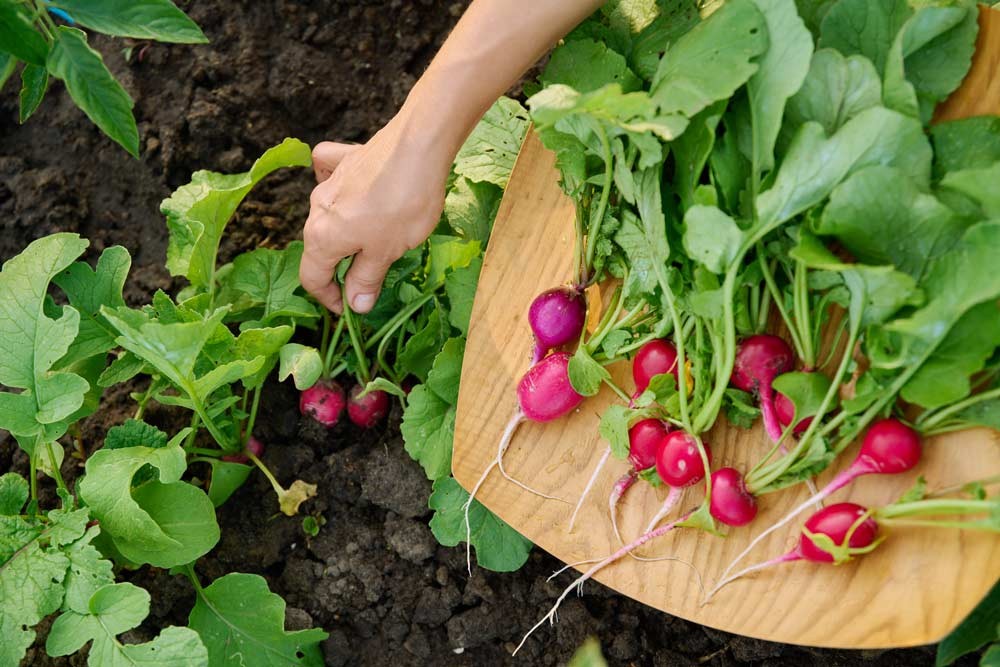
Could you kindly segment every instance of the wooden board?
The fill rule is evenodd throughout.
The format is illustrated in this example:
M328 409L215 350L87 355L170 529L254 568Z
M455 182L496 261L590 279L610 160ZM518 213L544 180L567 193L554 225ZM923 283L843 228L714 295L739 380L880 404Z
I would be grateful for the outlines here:
M676 561L644 563L626 558L600 572L595 578L620 592L670 614L730 632L785 643L844 648L879 648L912 646L938 641L967 615L1000 576L1000 537L941 529L900 529L874 553L840 568L795 562L743 579L724 589L709 605L699 607L700 589L690 567ZM455 435L453 475L469 490L492 459L502 431L516 407L515 385L528 366L532 342L525 316L530 301L539 291L569 282L573 240L574 205L559 190L553 156L530 134L522 149L499 211L476 295L462 375ZM581 512L575 532L566 531L572 505L535 497L493 473L477 495L480 501L540 547L567 563L608 555L619 546L610 528L607 496L614 481L628 469L623 462L610 461ZM614 397L607 389L566 418L544 425L522 424L504 461L510 473L535 488L576 501L606 445L597 435L599 416ZM832 498L876 506L891 501L921 473L937 488L1000 472L1000 433L978 429L928 440L918 471L895 478L862 478ZM641 556L673 555L692 563L703 575L707 587L758 532L807 496L804 488L764 496L756 522L722 539L691 530L679 530L643 548ZM707 435L717 464L745 469L765 451L766 437L760 427L744 432L727 426L724 419ZM625 538L635 537L666 495L640 483L629 493L620 511ZM792 530L775 532L745 563L749 564L785 552L797 538L798 521ZM999 49L997 11L985 17L983 34ZM631 389L628 366L620 363L611 369L617 382ZM995 76L990 80L991 110L1000 110L1000 87ZM681 505L690 509L700 501L699 489L689 491ZM980 57L969 76L979 82ZM557 580L566 586L572 579L569 572ZM847 451L841 461L851 461L855 450ZM996 69L997 58L991 57L986 66ZM983 106L975 101L975 113L983 113Z

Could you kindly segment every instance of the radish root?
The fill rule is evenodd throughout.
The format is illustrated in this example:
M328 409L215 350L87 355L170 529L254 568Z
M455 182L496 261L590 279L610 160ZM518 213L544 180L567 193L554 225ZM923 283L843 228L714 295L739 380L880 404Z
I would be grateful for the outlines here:
M602 455L578 501L571 516L568 527L568 532L572 532L579 512L587 496L594 486L611 453L610 445Z

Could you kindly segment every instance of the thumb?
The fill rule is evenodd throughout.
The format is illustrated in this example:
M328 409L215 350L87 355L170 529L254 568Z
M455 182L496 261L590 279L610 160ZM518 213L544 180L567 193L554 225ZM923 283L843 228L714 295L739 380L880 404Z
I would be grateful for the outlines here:
M369 252L363 251L356 255L345 279L345 288L347 301L355 312L366 313L370 311L375 304L386 274L392 263Z
M347 144L332 142L321 142L314 147L312 151L312 160L317 182L321 183L327 180L345 156L358 148L358 145Z

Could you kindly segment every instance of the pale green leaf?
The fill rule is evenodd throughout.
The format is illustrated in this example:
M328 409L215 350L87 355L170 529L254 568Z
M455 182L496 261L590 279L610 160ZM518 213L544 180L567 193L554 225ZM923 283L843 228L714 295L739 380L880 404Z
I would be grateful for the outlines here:
M488 182L505 188L529 124L526 111L517 101L506 97L500 97L484 115L460 149L455 159L454 168L456 174L463 176L474 182Z
M492 223L498 209L502 192L496 185L488 182L474 182L460 176L446 196L444 210L448 223L459 236L470 241L478 241L485 246L490 234Z
M740 249L745 242L745 234L731 217L716 207L710 206L694 205L685 212L684 223L685 227L683 239L685 249L689 257L705 266L708 270L718 274L723 273L739 254Z
M857 54L846 57L834 49L819 49L813 55L809 72L798 92L789 100L786 122L796 126L808 121L817 121L829 136L849 120L863 111L881 104L882 91L880 78L872 62L865 57Z
M291 375L297 390L302 391L313 386L318 380L322 373L323 365L319 352L316 348L295 343L286 343L279 352L279 381L283 382Z
M481 257L476 257L466 266L447 273L445 279L445 289L449 303L449 322L464 335L468 334L473 305L483 261Z
M400 428L407 453L422 466L428 478L434 480L450 475L455 422L455 406L442 399L425 385L419 385L410 392Z

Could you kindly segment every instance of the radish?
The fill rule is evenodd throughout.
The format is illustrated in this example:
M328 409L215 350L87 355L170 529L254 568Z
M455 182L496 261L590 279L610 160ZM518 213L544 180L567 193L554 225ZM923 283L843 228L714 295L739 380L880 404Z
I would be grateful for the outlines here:
M865 507L849 502L845 502L828 506L813 514L806 522L797 546L783 555L749 567L719 581L707 595L704 602L708 602L719 590L738 578L780 563L803 560L819 563L832 563L839 564L851 559L852 555L865 553L875 546L879 526ZM823 548L814 541L813 536L824 535L846 553L837 556Z
M897 419L889 418L874 422L866 433L858 455L848 468L837 475L823 488L792 510L783 518L758 535L729 565L723 573L723 577L758 544L770 534L788 524L795 516L849 484L858 477L869 474L898 474L910 470L919 462L921 454L921 442L918 433Z
M666 339L655 339L642 346L637 353L632 363L632 374L635 385L633 400L637 399L648 387L651 380L654 376L667 373L673 374L679 386L680 376L677 361L677 351L675 346Z
M579 339L585 323L586 315L586 304L582 291L566 286L549 290L538 295L531 303L528 314L529 324L534 334L536 345L532 364L538 363L548 351Z
M791 424L795 414L795 407L791 400L783 394L779 392L774 392L774 410L778 421L782 429L786 428ZM793 434L798 435L804 432L813 421L813 417L809 416L799 421L793 428Z
M248 452L259 458L263 455L264 450L264 446L255 436L250 436L243 451L238 453L222 456L221 460L234 463L248 464L251 461L245 452Z
M695 438L686 432L677 430L669 433L662 439L656 455L656 467L658 476L671 488L666 498L658 511L650 521L646 528L647 533L653 530L656 526L676 505L686 487L696 484L705 478L705 468ZM708 445L703 443L706 455L711 462L711 454Z
M508 423L498 444L497 455L478 480L464 506L464 517L467 535L467 565L471 575L471 526L469 522L469 513L472 501L493 468L497 467L505 478L532 493L548 499L564 501L560 498L537 491L510 476L503 467L503 457L519 424L525 420L537 422L548 422L569 413L577 408L584 398L573 389L568 373L568 366L571 355L565 352L556 352L546 357L531 367L522 377L518 384L517 393L519 408Z
M727 467L712 472L712 493L710 503L710 512L714 518L727 525L736 527L745 525L754 519L758 510L755 498L747 489L743 476L735 468Z
M347 404L347 411L350 421L357 426L366 429L371 428L385 418L389 409L389 397L387 393L380 390L369 391L365 396L358 398L365 388L357 383L349 393Z
M744 339L737 350L731 377L731 384L738 389L755 394L759 399L765 428L770 438L776 442L781 438L782 430L775 414L773 384L774 377L793 370L795 358L791 347L780 337L767 334L757 334Z
M636 387L628 406L633 407L635 401L647 389L652 377L670 372L679 379L676 347L666 339L655 339L646 343L640 348L632 362L632 375ZM578 500L570 520L568 529L572 531L578 513L612 452L609 446L603 454ZM635 480L627 474L617 481L608 502L614 506ZM612 523L616 526L615 513L612 509Z
M338 422L346 404L346 397L343 389L335 380L321 380L300 394L299 408L302 415L307 415L324 426L331 427Z

